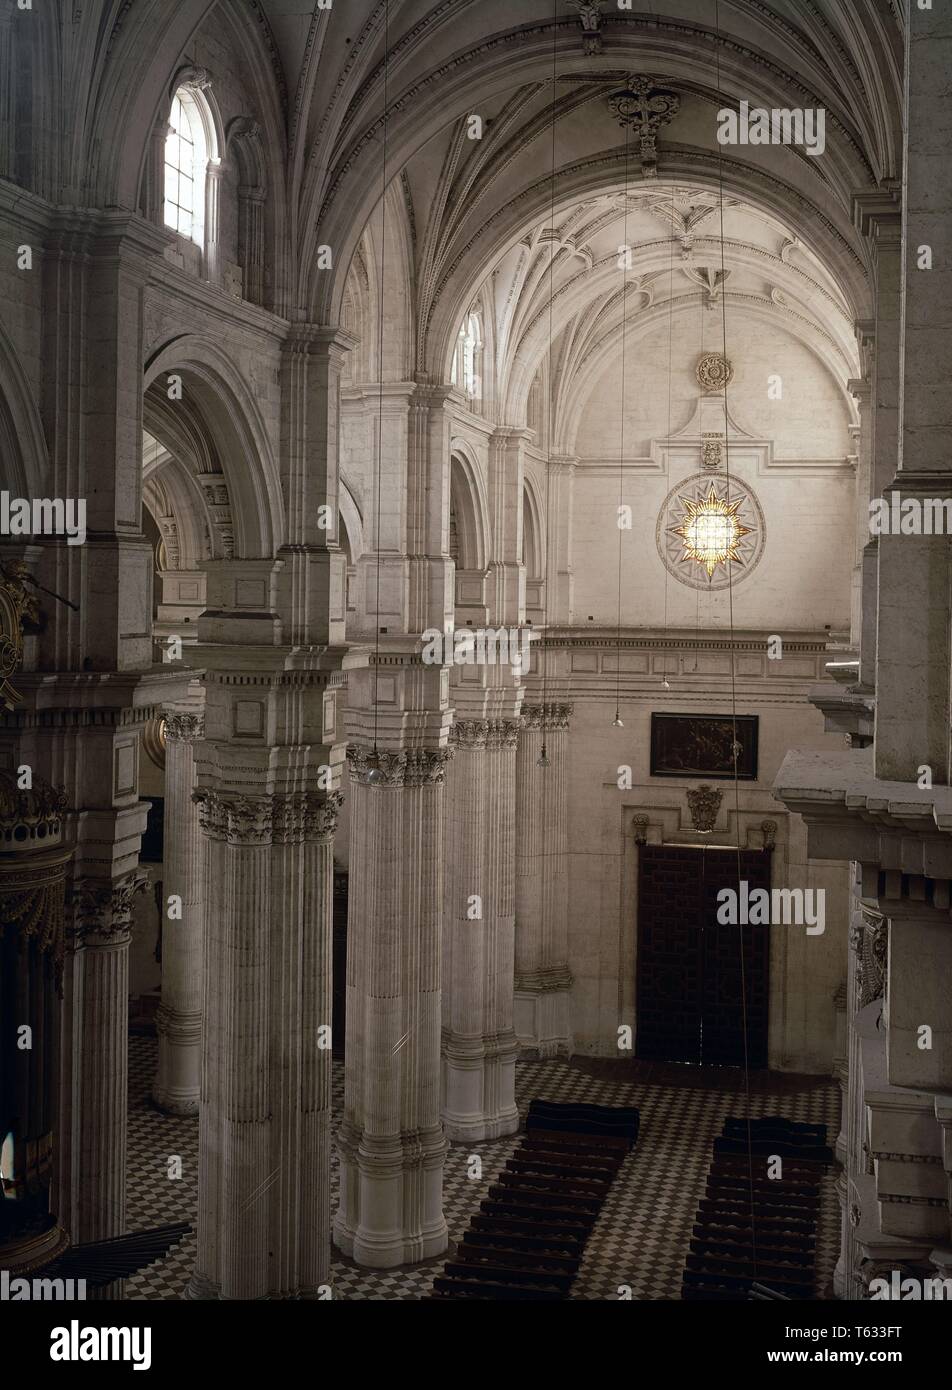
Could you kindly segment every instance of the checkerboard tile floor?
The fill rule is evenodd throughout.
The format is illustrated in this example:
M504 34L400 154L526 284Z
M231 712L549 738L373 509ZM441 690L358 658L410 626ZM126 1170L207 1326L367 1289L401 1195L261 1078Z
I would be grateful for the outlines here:
M619 1171L587 1246L571 1299L615 1301L626 1284L635 1300L678 1299L691 1230L711 1159L713 1142L726 1116L746 1114L742 1076L733 1071L581 1059L520 1063L517 1070L517 1101L523 1116L533 1098L611 1105L637 1105L642 1116L638 1144ZM129 1230L197 1216L198 1121L164 1117L149 1104L148 1093L154 1072L156 1040L134 1036L130 1040L129 1168L127 1178L127 1221ZM518 1143L518 1136L479 1145L452 1145L447 1158L444 1180L444 1207L451 1242L458 1242L492 1182ZM751 1078L751 1115L778 1114L793 1120L826 1124L831 1146L839 1126L839 1087L830 1079L759 1073ZM334 1298L353 1300L426 1298L447 1256L416 1267L380 1272L364 1270L335 1251L332 1263ZM194 1234L158 1262L126 1281L126 1299L180 1298L190 1277L195 1257ZM828 1290L839 1245L839 1209L831 1169L823 1181L817 1249L818 1294ZM343 1101L343 1067L334 1063L333 1102L338 1123ZM482 1180L467 1178L467 1160L472 1151L482 1158ZM170 1155L182 1158L183 1178L174 1181L167 1176ZM336 1154L333 1159L331 1202L336 1209L339 1181Z

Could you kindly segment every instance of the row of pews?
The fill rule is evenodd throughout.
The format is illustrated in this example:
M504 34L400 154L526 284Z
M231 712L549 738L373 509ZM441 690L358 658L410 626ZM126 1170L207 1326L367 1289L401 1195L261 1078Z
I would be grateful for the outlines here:
M700 1202L683 1276L682 1299L690 1301L733 1301L770 1298L809 1299L815 1297L816 1236L822 1175L834 1157L826 1142L826 1127L769 1116L749 1122L729 1117L716 1141L704 1197ZM768 1176L776 1158L781 1160L781 1176Z
M639 1121L638 1109L557 1103L534 1099L529 1108L525 1136L484 1199L442 1275L434 1280L433 1300L515 1300L554 1301L567 1298L589 1236L618 1169L637 1140Z

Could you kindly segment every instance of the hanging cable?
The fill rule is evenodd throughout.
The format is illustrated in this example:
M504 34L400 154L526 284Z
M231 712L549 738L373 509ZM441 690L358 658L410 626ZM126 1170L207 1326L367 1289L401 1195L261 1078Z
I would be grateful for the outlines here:
M550 563L553 539L553 530L550 509L550 486L554 417L553 328L555 239L556 135L557 97L557 62L558 0L553 0L552 88L550 214L549 297L548 326L548 411L546 445L545 508L545 549L542 656L542 741L538 766L545 768L550 765L547 748L547 716L548 632L551 591Z
M378 733L380 650L380 602L381 562L380 539L381 505L381 476L384 403L383 360L386 257L386 214L389 101L389 0L385 0L384 15L383 114L382 131L381 230L380 277L378 287L378 324L377 355L379 403L374 475L375 481L375 551L376 563L375 586L375 629L373 695L374 708L373 721L373 747L368 782L375 783L381 781L382 776L379 766Z
M620 712L622 558L625 433L626 387L627 294L628 288L628 259L631 253L628 237L629 199L629 155L630 127L625 124L624 200L623 241L621 250L622 270L623 274L622 301L621 377L621 412L619 458L619 505L617 521L618 527L616 672L614 727L623 727Z
M745 1094L752 1260L755 1280L758 1275L757 1234L753 1166L746 968L743 925L738 919ZM732 578L732 562L729 555L727 561L730 645L730 678L732 721L732 746L736 839L737 898L739 902L741 874L739 775L738 768L739 743L737 735L736 672ZM724 216L724 180L723 157L718 153L719 216L720 228L722 351L725 364L723 394L724 416L724 446L726 485L726 504L730 505L729 425L727 354L727 336ZM715 45L716 87L719 100L721 92L719 0L715 0Z

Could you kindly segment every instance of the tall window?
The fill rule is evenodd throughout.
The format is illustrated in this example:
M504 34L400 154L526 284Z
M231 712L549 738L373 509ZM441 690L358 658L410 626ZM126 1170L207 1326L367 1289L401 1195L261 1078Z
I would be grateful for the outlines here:
M452 383L460 387L470 399L476 401L481 399L482 337L479 311L474 308L467 315L461 328L453 364Z
M164 214L165 225L201 245L204 238L205 208L205 189L208 160L208 145L203 117L195 97L182 87L174 96L169 117L169 131L165 143Z

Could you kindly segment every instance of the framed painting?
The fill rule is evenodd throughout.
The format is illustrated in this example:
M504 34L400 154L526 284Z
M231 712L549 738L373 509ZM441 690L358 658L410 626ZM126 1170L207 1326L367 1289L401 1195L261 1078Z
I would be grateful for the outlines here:
M755 781L757 777L759 716L753 715L714 715L663 714L653 713L651 719L650 771L652 776L690 778L732 779L735 775L734 758L735 726L737 747L736 775L741 780Z

